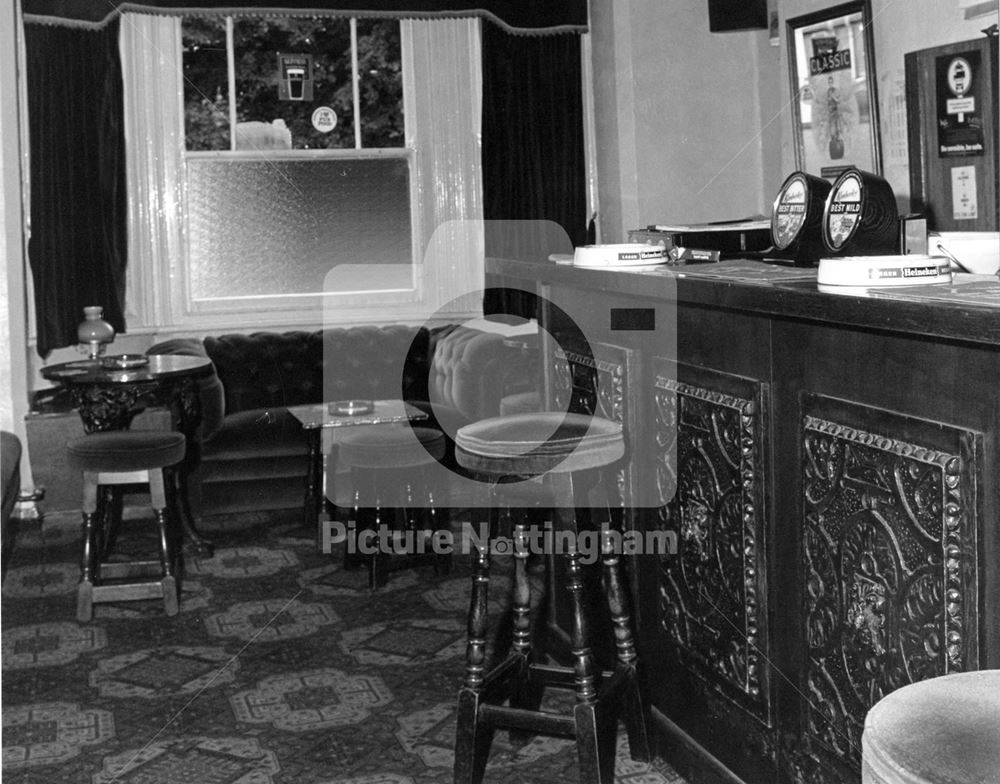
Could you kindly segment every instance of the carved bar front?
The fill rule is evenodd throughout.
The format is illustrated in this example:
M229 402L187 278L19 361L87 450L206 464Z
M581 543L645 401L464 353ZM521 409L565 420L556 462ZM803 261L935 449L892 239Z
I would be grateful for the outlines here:
M860 781L860 739L866 713L881 697L906 684L961 670L1000 667L1000 292L955 287L878 299L821 293L807 271L788 272L762 264L750 278L695 267L623 272L491 259L494 282L538 286L543 326L557 337L585 335L590 351L551 350L547 373L549 401L627 422L631 459L619 482L631 526L673 534L677 553L627 557L637 596L637 630L642 673L661 753L688 779L824 784ZM608 314L617 309L655 311L656 330L621 331ZM578 323L567 330L567 313Z

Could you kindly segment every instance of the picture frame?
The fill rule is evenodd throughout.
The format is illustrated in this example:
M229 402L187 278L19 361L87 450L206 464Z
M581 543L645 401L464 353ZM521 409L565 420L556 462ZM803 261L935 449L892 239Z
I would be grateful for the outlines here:
M796 162L799 171L833 180L851 166L881 176L882 168L870 0L853 0L830 8L786 20L786 26Z

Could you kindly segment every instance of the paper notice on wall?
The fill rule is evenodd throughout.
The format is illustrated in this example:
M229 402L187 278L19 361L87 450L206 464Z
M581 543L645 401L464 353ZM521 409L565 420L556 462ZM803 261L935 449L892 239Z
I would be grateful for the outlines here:
M958 220L969 220L978 218L978 207L976 193L976 175L974 166L951 167L952 201L953 219Z

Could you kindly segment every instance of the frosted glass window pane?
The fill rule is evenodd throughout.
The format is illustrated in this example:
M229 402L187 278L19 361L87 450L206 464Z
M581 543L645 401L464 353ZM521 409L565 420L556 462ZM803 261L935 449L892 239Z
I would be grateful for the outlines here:
M412 265L408 159L387 157L369 159L279 160L188 159L189 272L192 300L206 300L248 296L322 293L325 276L338 264ZM382 284L388 288L407 284L396 274ZM373 274L373 279L385 279L385 275Z

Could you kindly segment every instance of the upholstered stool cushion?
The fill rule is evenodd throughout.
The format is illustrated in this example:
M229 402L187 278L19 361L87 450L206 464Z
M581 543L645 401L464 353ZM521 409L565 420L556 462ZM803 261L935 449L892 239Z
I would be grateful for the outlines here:
M507 416L517 414L538 412L541 408L541 396L538 392L532 391L527 391L508 395L503 397L500 402L500 416Z
M1000 781L1000 669L947 675L908 685L885 696L868 713L862 738L862 779L865 784L966 784Z
M548 471L571 472L608 465L620 459L624 453L624 442L621 424L588 415L554 412L540 412L490 418L462 427L456 435L456 458L460 465L477 472L499 475L521 474L532 475Z
M67 445L68 463L77 470L91 472L126 472L160 468L173 465L181 461L185 454L186 439L182 433L170 431L153 431L131 430L93 433L70 441Z
M441 459L445 455L446 443L444 435L439 431L431 428L413 427L406 423L397 425L382 425L357 427L346 433L339 442L339 460L345 465L362 468L405 468L428 464Z

